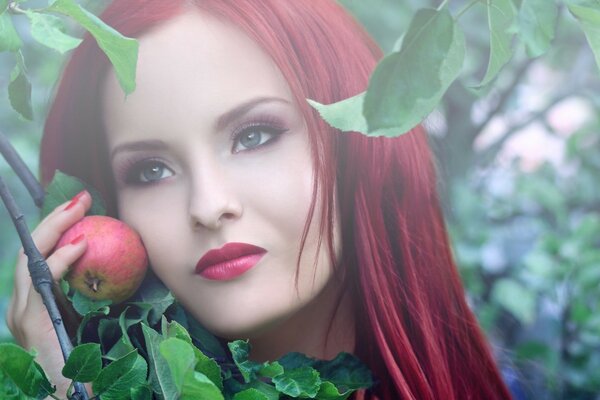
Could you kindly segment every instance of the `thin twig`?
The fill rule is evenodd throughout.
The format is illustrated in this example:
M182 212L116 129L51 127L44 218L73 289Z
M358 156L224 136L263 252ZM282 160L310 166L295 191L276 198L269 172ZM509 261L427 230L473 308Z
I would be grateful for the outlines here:
M16 173L27 189L34 201L34 202L38 208L42 207L45 195L45 192L43 188L22 159L11 144L7 137L0 131L0 152L8 163Z
M24 216L18 207L15 200L0 175L0 196L4 204L10 215L14 225L19 235L25 253L28 259L28 268L34 287L40 294L55 329L65 362L71 352L73 347L70 341L66 330L52 290L53 282L52 276L47 263L35 244L27 226ZM82 383L74 382L75 392L70 398L76 400L88 400L87 392Z

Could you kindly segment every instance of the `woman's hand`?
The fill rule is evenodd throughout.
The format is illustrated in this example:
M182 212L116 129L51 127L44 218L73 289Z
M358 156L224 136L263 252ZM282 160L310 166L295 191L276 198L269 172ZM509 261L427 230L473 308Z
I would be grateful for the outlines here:
M58 340L51 321L39 293L34 289L27 265L27 257L21 248L16 265L13 293L6 316L7 325L18 343L26 349L35 348L38 352L36 360L45 370L52 384L57 385L58 395L64 395L70 383L61 373L64 362ZM43 220L32 233L33 240L41 253L46 259L54 280L58 281L68 270L69 266L73 263L85 252L87 243L84 237L75 238L72 243L52 252L62 234L71 226L82 218L91 205L92 199L88 192L83 191L70 201L59 206Z

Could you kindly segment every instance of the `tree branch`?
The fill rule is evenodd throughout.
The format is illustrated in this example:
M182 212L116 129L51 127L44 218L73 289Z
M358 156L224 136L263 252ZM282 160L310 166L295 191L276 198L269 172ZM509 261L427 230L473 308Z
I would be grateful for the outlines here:
M25 253L28 259L28 268L35 290L40 294L55 329L65 362L71 352L73 347L66 331L64 323L58 307L52 290L53 282L52 276L50 270L46 261L35 244L27 226L24 216L18 207L15 200L1 176L0 177L0 196L4 204L10 215L21 241ZM74 382L75 391L70 398L74 400L86 400L89 398L86 390L82 383ZM22 165L18 163L23 161L18 156L8 141L5 140L3 149L10 148L15 156L20 169L24 167L32 178L33 176L24 163ZM30 184L36 184L41 187L34 177ZM2 154L6 154L3 150Z
M29 169L11 144L6 136L0 131L0 154L2 154L8 163L16 173L23 183L32 197L35 203L38 208L42 207L45 195L45 191L38 181Z

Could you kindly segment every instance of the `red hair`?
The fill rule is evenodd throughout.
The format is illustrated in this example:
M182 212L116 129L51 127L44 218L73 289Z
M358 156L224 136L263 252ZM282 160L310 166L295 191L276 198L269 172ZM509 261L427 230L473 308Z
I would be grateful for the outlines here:
M360 26L335 1L229 0L125 0L112 2L100 18L127 36L136 37L160 23L186 11L189 4L240 27L270 55L287 80L309 128L312 155L317 178L314 193L320 193L323 206L320 227L329 249L333 249L333 222L336 201L342 224L342 259L335 263L339 277L353 293L356 322L356 353L372 370L377 380L376 387L356 397L371 399L510 399L509 394L500 376L488 345L469 307L453 259L436 189L436 174L425 133L419 128L397 139L369 138L357 133L340 133L326 125L307 104L306 97L328 104L364 91L381 52ZM109 64L93 40L88 37L74 53L65 71L47 120L41 153L42 181L47 184L56 169L81 178L97 187L109 202L109 210L115 214L114 191L101 120L99 89ZM317 201L313 198L309 222Z

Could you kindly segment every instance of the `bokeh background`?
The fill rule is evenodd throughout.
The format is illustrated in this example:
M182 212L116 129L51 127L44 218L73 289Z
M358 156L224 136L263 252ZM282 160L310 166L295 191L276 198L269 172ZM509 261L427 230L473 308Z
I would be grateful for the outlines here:
M600 399L600 170L600 71L582 33L566 9L562 9L552 49L542 57L530 60L517 45L515 55L488 91L476 93L472 88L483 78L489 52L489 35L484 7L474 7L461 17L460 24L467 34L468 46L467 60L461 77L450 89L439 108L425 121L438 162L440 189L455 253L470 303L491 342L499 363L516 399ZM24 54L33 89L34 122L22 120L10 107L6 90L15 59L9 54L0 52L0 126L32 170L37 171L39 145L44 117L65 57L30 40L26 18L17 21L18 30L26 44ZM340 0L366 27L386 52L390 52L418 8L438 5L439 1L403 0ZM11 295L15 256L20 243L5 209L0 206L0 312L3 316ZM38 223L38 213L28 194L5 162L0 159L0 171L25 214L30 228ZM0 341L14 341L2 317L0 323ZM92 9L102 8L106 0L82 2ZM458 10L465 2L450 1L451 10Z

